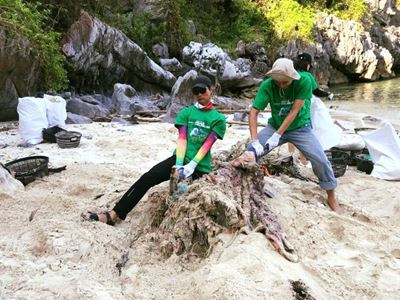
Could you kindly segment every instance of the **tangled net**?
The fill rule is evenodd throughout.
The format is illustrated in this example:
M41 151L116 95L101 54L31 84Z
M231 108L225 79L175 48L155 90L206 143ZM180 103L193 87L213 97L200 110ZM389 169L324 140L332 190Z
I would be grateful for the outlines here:
M166 189L157 190L150 194L149 199L152 206L152 226L158 228L157 235L163 253L167 258L174 253L180 255L185 253L203 257L207 257L218 240L217 236L222 232L228 232L249 233L253 231L263 233L281 255L290 261L297 262L298 258L293 248L288 242L276 215L271 209L267 202L264 187L264 170L255 162L253 154L247 151L242 152L244 143L235 146L231 152L222 154L214 172L188 185L186 190L179 198L171 196Z

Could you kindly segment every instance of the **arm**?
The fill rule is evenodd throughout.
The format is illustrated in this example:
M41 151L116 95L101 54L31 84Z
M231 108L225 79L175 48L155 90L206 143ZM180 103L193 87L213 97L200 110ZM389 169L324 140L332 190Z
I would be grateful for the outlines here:
M285 118L283 122L277 131L278 135L282 135L292 123L294 121L305 102L305 100L297 99L296 99L293 104L291 109L288 114Z
M257 139L257 123L259 111L253 107L251 107L249 115L249 125L251 140L253 140Z
M313 90L313 94L318 97L326 97L331 93L318 89L320 88L315 88L317 89Z
M212 146L218 138L218 135L213 131L210 132L210 133L199 150L196 155L193 159L196 163L197 164L203 159L210 150Z
M184 162L185 152L186 154L187 142L187 126L179 126L178 131L179 129L179 134L177 142L176 155L176 165L183 166Z
M188 164L184 165L180 172L181 172L181 178L186 178L192 175L197 166L197 165L206 155L210 150L212 146L218 138L218 136L216 132L212 131L211 132L208 136L199 150L195 156Z

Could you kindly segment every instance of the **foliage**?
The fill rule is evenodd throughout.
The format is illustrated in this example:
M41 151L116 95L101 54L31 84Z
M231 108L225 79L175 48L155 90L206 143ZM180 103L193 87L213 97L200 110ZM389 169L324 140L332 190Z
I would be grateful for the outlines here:
M275 31L282 40L287 40L296 38L311 41L313 38L313 26L315 18L315 14L313 9L307 6L303 6L294 0L261 0L257 1L264 15L274 26Z
M41 8L38 4L32 3L26 3L21 0L0 0L0 23L7 31L16 36L26 38L31 43L33 52L39 60L41 69L41 73L44 77L44 87L49 89L60 90L66 87L67 83L67 79L66 72L63 66L65 58L61 53L57 41L60 35L45 25L49 23L49 10Z
M332 7L329 11L337 17L344 20L348 21L353 20L357 21L361 21L363 17L367 15L368 12L368 8L364 0L344 0L340 1L333 1L333 3Z
M166 27L166 42L169 48L170 55L174 57L181 58L181 51L184 45L188 40L187 27L183 18L181 14L181 9L184 3L183 0L161 0L160 2L162 11L164 15Z
M238 0L224 1L224 3L215 3L205 6L203 1L187 0L183 10L184 18L193 20L196 26L197 32L206 37L214 43L231 50L235 48L239 40L250 41L259 40L264 42L270 40L272 33L272 26L262 14L254 1L246 0Z

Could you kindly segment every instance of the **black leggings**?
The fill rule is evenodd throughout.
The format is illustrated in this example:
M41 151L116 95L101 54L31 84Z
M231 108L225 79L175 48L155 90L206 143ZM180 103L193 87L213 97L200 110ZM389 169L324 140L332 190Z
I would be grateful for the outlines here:
M174 155L152 167L149 171L142 175L130 188L123 196L118 202L113 209L117 214L120 219L125 220L126 216L137 204L140 200L150 188L161 183L170 179L171 168L175 165L176 161L176 156ZM206 173L195 171L192 176L193 180L200 178L200 177Z

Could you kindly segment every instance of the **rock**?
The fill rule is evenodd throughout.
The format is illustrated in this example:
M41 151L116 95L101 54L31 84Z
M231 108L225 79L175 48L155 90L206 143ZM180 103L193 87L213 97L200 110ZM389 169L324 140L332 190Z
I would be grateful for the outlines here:
M90 96L81 96L80 98L76 97L70 99L67 103L67 111L76 114L90 118L99 117L104 117L110 114L110 111L101 104L101 102Z
M164 70L152 60L147 55L140 47L119 30L111 27L83 11L80 16L79 20L72 25L69 30L62 43L62 49L67 58L68 63L76 70L71 78L71 82L79 89L109 90L112 88L111 84L115 82L123 82L131 84L141 90L155 91L160 90L170 90L177 79L172 73Z
M15 120L19 117L18 116L16 108L18 103L18 97L23 97L29 95L33 95L40 86L40 75L39 62L37 56L33 54L30 42L26 39L14 36L10 34L2 28L0 28L0 108L0 121Z
M169 55L168 48L167 44L163 43L158 43L154 45L153 44L152 51L153 53L157 58L162 59L160 58L164 59L169 58Z
M135 112L134 108L132 104L134 104L133 98L136 93L136 91L132 86L125 84L121 84L118 83L114 84L114 92L112 96L112 100L113 104L112 107L118 114L129 115L133 115Z
M83 116L79 115L69 112L67 114L66 124L89 124L93 122L90 118Z

